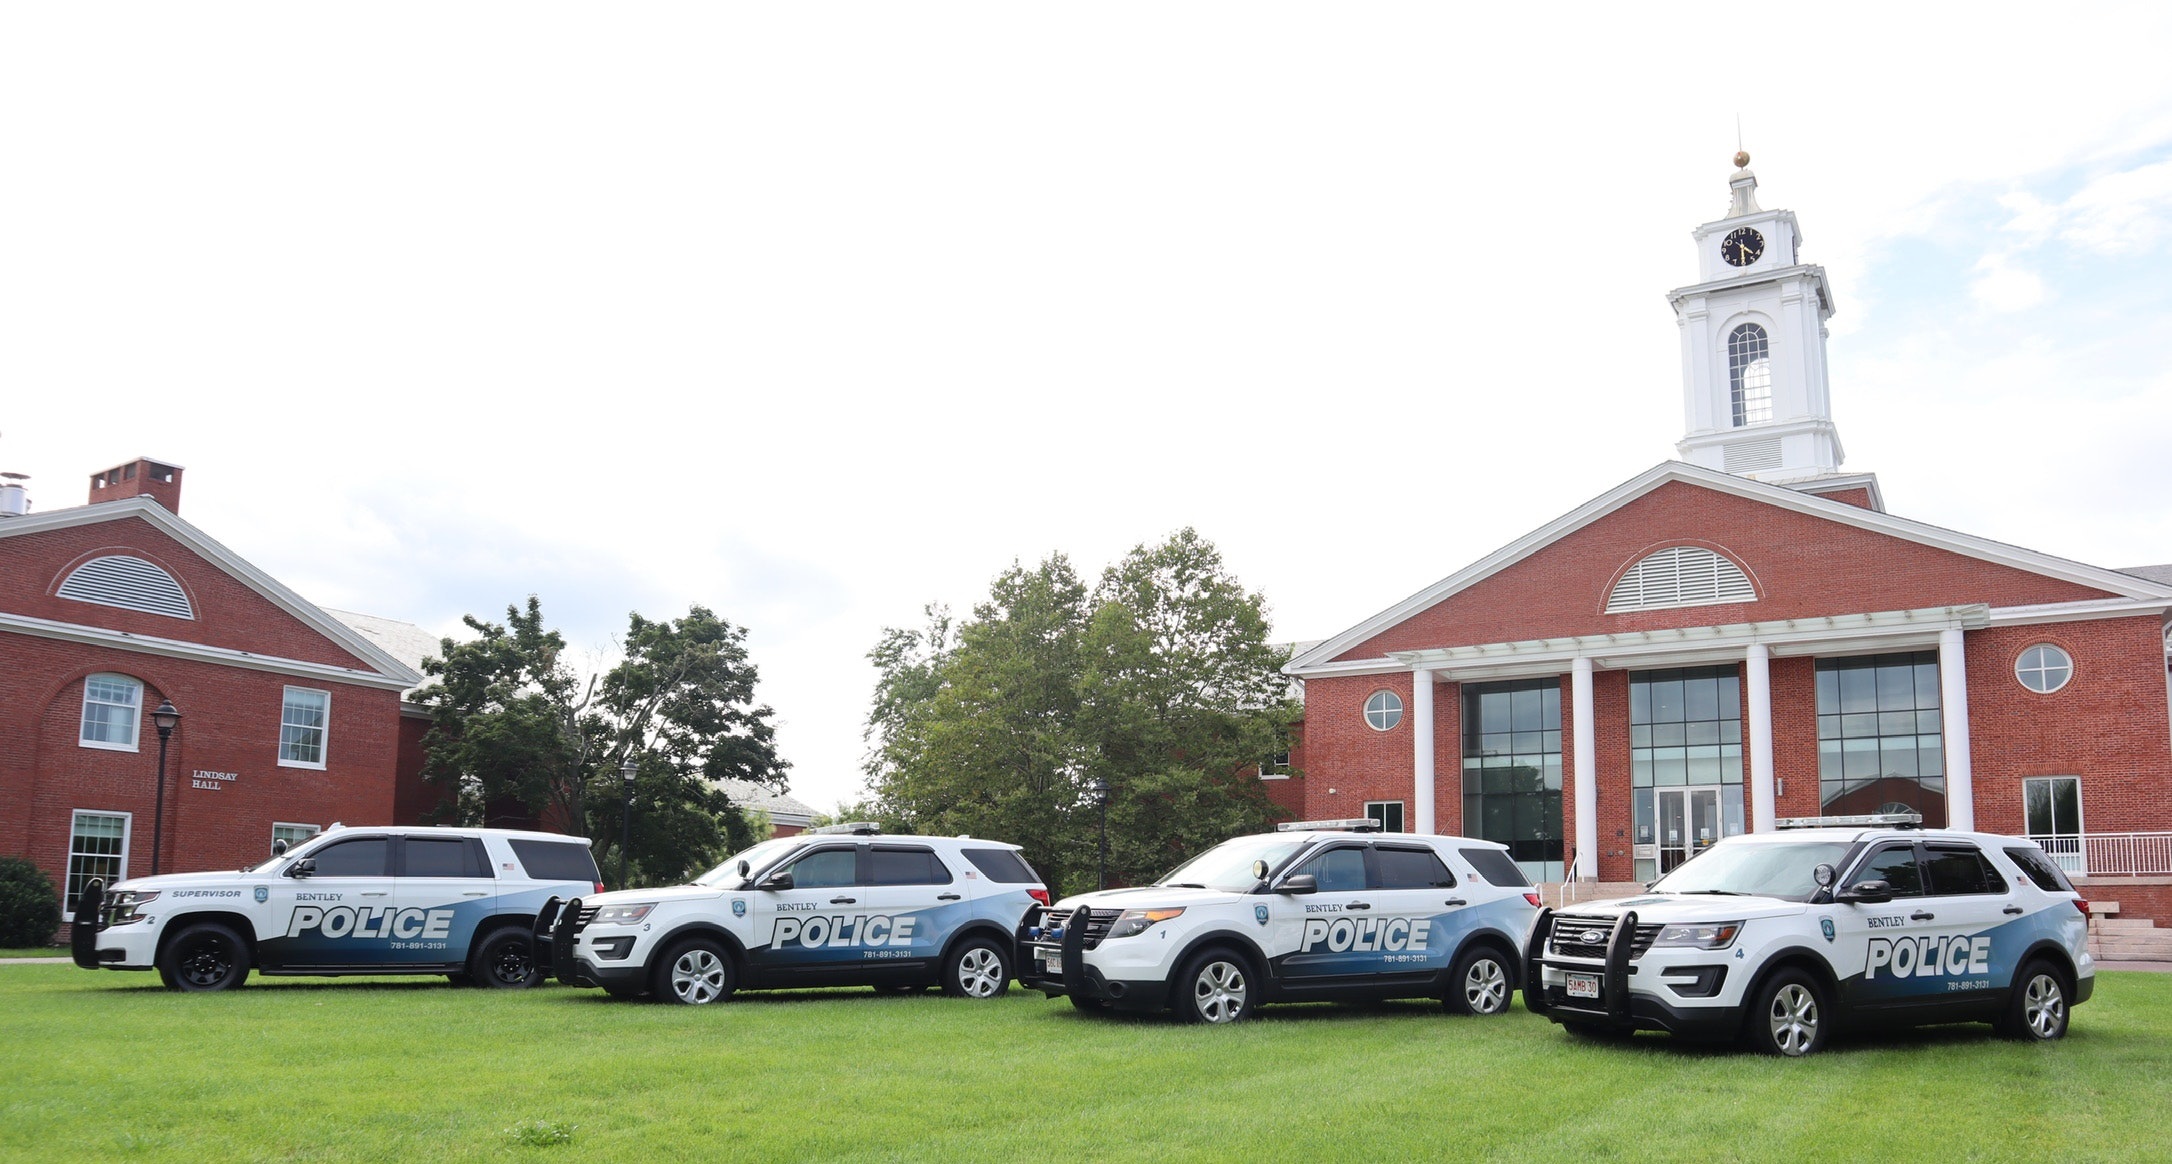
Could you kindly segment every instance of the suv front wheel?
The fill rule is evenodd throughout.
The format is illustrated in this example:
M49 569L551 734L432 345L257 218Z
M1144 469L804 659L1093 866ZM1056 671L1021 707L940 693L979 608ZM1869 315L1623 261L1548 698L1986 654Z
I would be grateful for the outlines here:
M242 938L232 929L220 923L205 922L188 926L173 937L159 956L157 966L162 979L169 988L187 992L227 990L238 986L246 979L250 966L249 951Z
M683 940L670 948L653 972L652 990L657 997L667 1002L689 1005L703 1005L723 1000L731 994L736 984L734 970L729 953L719 941L704 935Z
M1257 990L1249 967L1241 957L1222 947L1204 951L1187 960L1175 979L1172 1003L1179 1019L1188 1022L1223 1024L1235 1022L1250 1016L1257 1006Z

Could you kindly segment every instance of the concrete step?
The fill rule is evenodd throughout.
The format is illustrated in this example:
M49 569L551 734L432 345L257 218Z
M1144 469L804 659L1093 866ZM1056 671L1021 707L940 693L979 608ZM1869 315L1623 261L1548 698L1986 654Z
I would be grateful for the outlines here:
M2150 937L2097 938L2090 941L2090 948L2093 956L2100 959L2118 961L2172 961L2172 931L2167 931L2162 936Z
M2155 932L2157 928L2154 921L2150 919L2095 918L2091 924L2092 930L2101 936L2107 937L2132 935L2145 936ZM2172 931L2166 931L2168 935L2172 935Z

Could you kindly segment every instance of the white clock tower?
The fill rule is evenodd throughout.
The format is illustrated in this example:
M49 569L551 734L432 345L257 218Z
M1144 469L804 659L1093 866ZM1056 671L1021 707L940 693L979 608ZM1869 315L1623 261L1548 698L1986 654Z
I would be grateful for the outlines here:
M1668 293L1681 332L1687 433L1677 446L1684 461L1773 483L1795 483L1838 474L1843 452L1831 415L1825 344L1833 303L1823 267L1800 262L1800 230L1793 211L1760 209L1747 153L1736 154L1728 216L1695 228L1701 282Z

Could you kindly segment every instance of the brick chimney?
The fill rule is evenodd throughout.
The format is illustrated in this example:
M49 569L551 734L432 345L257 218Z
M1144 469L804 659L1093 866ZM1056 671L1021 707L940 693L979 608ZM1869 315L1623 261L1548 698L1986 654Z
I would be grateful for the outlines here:
M183 468L145 458L139 458L132 462L92 475L88 502L94 504L142 496L147 496L170 512L177 514Z

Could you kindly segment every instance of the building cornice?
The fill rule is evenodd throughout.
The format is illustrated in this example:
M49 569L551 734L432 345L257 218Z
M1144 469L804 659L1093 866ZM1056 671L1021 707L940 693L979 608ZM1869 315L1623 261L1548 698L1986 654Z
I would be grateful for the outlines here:
M190 524L147 497L141 496L0 520L0 538L99 524L136 517L185 545L277 607L374 668L380 679L370 685L411 688L420 684L424 676ZM121 641L180 642L107 632ZM334 667L326 670L347 673L347 669ZM51 623L55 627L75 624Z
M403 666L394 663L404 674L395 675L256 653L79 624L66 623L0 612L0 631L53 640L98 646L141 654L192 661L401 692L415 686L420 678Z

